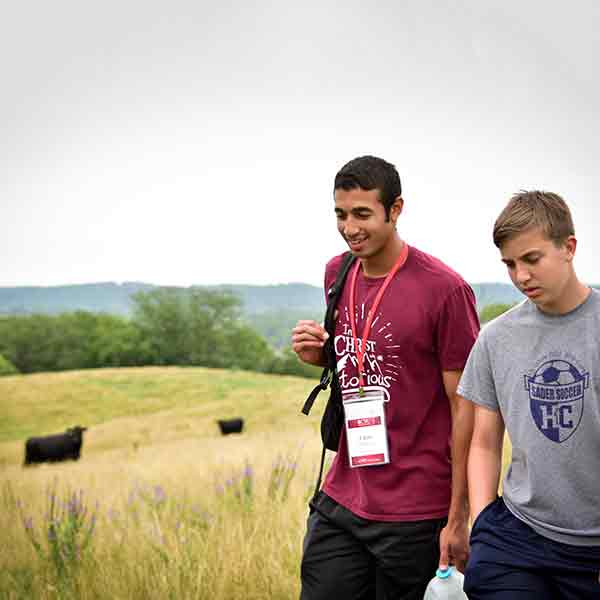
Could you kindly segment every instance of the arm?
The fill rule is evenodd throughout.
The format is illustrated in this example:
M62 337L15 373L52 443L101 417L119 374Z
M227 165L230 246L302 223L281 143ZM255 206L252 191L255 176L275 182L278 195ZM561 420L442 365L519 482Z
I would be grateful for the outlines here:
M502 461L502 450L505 425L502 417L499 411L495 411L476 405L474 422L473 437L468 459L469 497L472 521L476 518L484 507L496 499L497 495Z
M325 367L327 364L323 348L324 343L328 339L329 335L321 325L311 320L300 320L292 331L292 349L302 361L313 365Z
M451 446L452 476L451 499L447 525L442 531L440 537L440 568L444 568L450 564L455 564L459 570L464 571L469 552L468 537L468 523L467 460L473 427L473 404L455 393L462 371L442 371L445 390L450 403L451 419Z

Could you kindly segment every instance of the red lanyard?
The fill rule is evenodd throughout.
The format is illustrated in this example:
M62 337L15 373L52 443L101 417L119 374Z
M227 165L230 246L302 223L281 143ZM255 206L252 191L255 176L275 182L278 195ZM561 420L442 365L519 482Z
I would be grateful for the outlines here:
M397 260L383 282L378 291L371 307L368 312L367 318L360 345L357 335L355 313L355 294L357 277L361 262L357 261L352 273L350 292L350 319L355 351L357 356L359 380L359 395L364 395L364 377L363 373L367 339L370 333L374 316L381 301L383 295L393 277L406 261L408 254L408 245L404 243L402 250Z

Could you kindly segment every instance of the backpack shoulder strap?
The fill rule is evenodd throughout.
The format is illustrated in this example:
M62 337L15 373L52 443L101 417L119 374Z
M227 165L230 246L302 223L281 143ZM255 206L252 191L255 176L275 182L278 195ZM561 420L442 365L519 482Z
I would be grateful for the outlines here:
M355 256L350 252L346 252L343 257L341 264L334 283L327 292L327 308L324 323L324 327L332 338L335 333L335 312L339 299L344 288L345 281L349 270L355 260Z
M333 345L333 340L335 333L335 312L339 298L343 289L348 272L355 259L354 255L350 252L346 252L343 257L341 264L334 283L327 292L327 307L325 315L324 326L325 330L329 333L329 337L324 346L324 351L328 364L324 369L321 376L319 384L312 390L304 404L301 412L308 415L319 392L325 390L328 386L331 380L332 374L335 369L335 355Z

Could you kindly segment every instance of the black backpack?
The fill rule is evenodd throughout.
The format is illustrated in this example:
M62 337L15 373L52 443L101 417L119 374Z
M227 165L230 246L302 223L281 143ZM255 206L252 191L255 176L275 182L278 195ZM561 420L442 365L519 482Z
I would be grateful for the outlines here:
M321 421L321 435L323 446L320 469L315 494L319 491L322 474L326 449L337 451L344 421L344 415L341 390L336 367L337 361L334 344L336 319L335 314L337 304L343 290L346 277L350 268L355 259L351 252L346 252L343 257L342 262L334 283L327 293L327 307L324 322L324 327L329 336L323 347L327 364L322 373L319 384L311 391L302 408L302 413L308 415L317 396L320 392L330 387L330 394Z

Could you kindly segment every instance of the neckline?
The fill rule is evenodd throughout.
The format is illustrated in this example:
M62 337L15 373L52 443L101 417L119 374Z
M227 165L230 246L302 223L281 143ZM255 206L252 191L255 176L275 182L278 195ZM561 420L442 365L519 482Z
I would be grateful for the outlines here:
M590 292L584 300L574 308L567 312L558 314L547 313L540 309L534 302L529 299L526 300L531 304L536 316L548 321L567 320L579 314L584 311L593 303L592 298L598 298L598 291L591 286L587 286Z
M358 273L360 280L366 283L368 287L377 284L381 284L381 282L385 280L389 272L383 275L375 277L372 277L365 275L364 270L361 263ZM407 250L407 254L405 262L399 272L405 270L409 262L412 253L412 249L410 245L404 240Z

